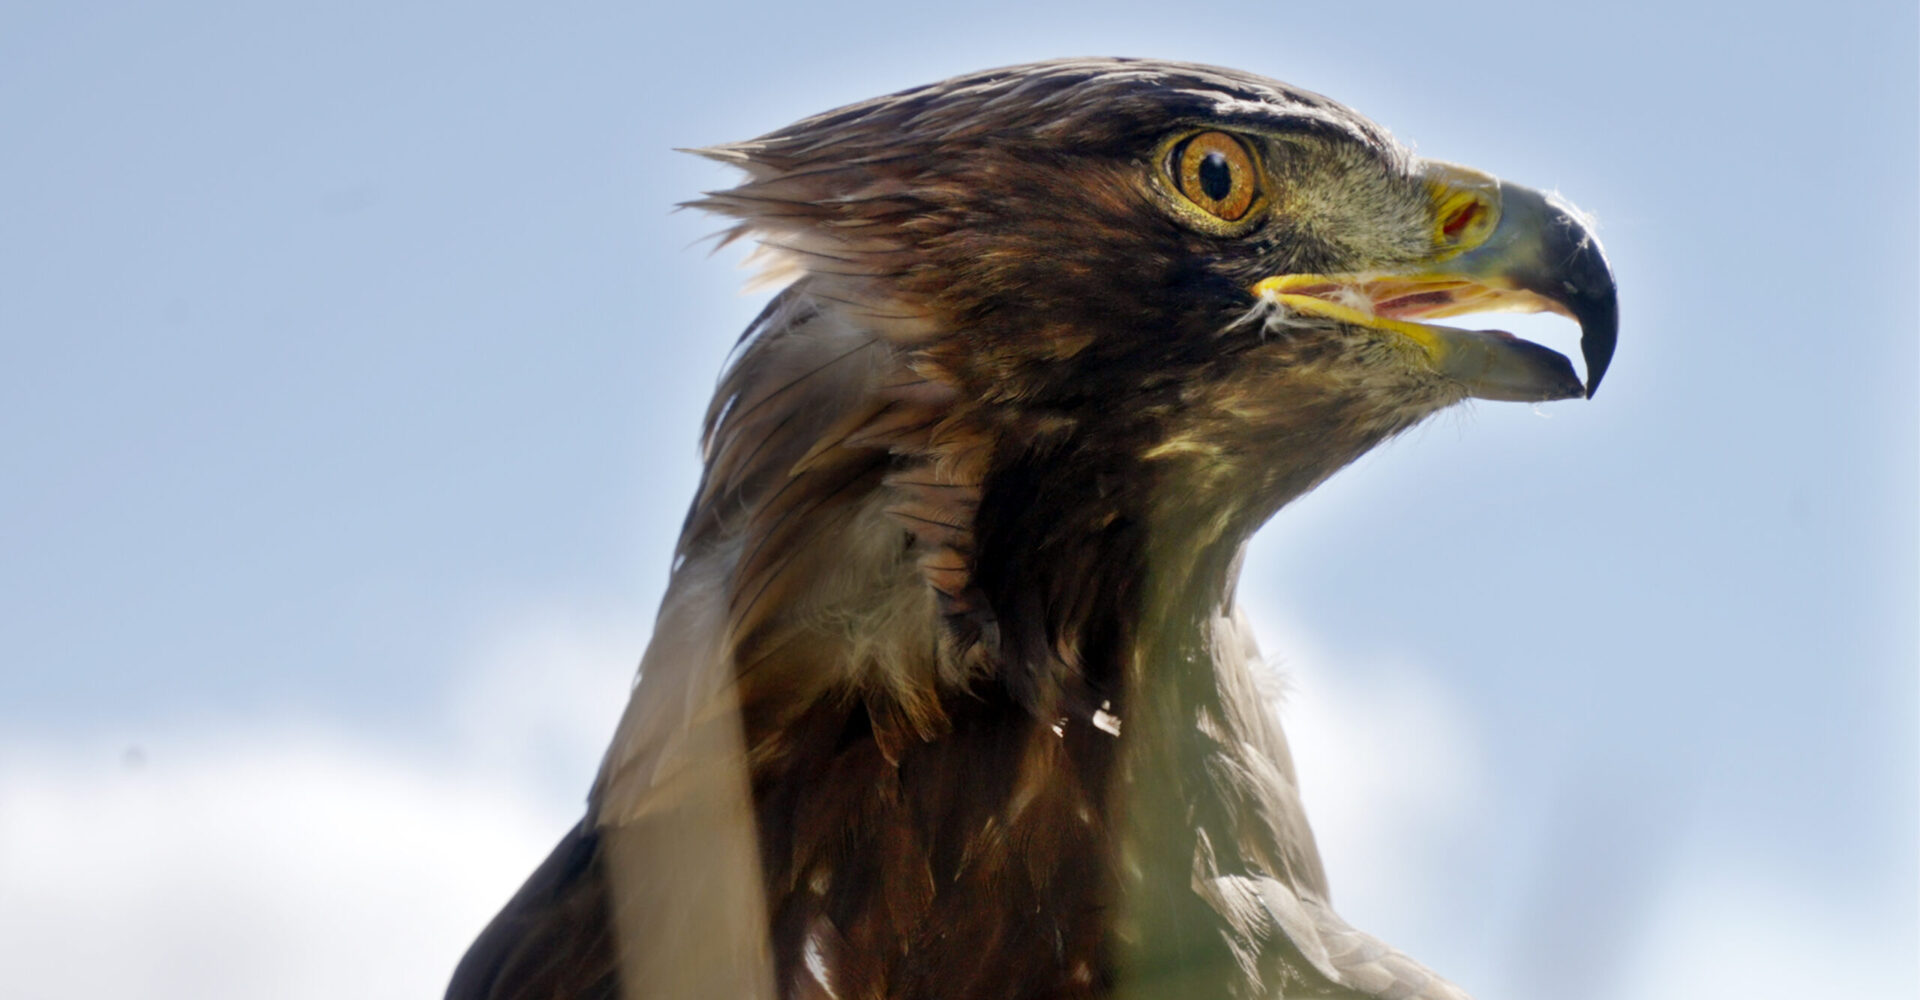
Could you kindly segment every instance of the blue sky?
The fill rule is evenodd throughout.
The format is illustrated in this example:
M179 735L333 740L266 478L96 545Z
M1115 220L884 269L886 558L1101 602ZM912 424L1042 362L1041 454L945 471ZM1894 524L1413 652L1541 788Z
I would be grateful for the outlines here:
M1911 3L1726 8L1725 4L972 4L935 13L900 4L494 5L416 3L118 4L81 1L0 10L0 529L0 962L32 997L117 992L132 996L414 995L435 989L461 947L572 818L645 641L694 474L696 423L728 345L758 307L732 252L706 253L714 221L672 207L730 176L673 148L745 138L842 103L977 68L1068 54L1150 55L1238 66L1324 92L1377 119L1423 153L1561 192L1597 216L1623 291L1622 347L1597 401L1451 412L1364 460L1276 518L1248 561L1245 596L1292 693L1285 708L1343 912L1488 999L1531 997L1913 995L1916 982L1916 663L1920 634L1916 276L1920 274L1920 19ZM1514 330L1572 343L1563 323L1523 321Z

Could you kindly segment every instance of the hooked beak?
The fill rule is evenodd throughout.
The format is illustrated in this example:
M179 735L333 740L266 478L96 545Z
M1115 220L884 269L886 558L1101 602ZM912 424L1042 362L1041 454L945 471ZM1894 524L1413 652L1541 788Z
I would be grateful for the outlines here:
M1618 314L1615 282L1598 239L1581 213L1564 199L1458 166L1430 161L1422 167L1435 205L1436 255L1415 268L1398 272L1280 275L1259 281L1252 291L1293 311L1396 333L1418 343L1433 370L1460 383L1471 396L1493 400L1542 401L1593 395L1611 361L1617 338ZM1569 361L1557 352L1498 330L1467 330L1420 321L1474 313L1545 311L1578 321L1587 376L1584 390Z

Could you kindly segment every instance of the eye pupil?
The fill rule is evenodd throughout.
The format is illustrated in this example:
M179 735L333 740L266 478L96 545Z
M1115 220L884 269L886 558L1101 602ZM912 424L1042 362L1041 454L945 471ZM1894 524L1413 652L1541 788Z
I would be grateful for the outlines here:
M1217 150L1206 154L1199 165L1198 174L1201 190L1207 197L1216 201L1224 200L1232 191L1232 168L1226 156Z

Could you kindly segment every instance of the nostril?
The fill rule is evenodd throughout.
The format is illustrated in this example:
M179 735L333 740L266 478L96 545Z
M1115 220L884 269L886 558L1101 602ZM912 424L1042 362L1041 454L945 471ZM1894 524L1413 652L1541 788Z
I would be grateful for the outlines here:
M1477 200L1471 200L1449 214L1442 225L1442 231L1447 240L1455 241L1485 214L1485 206Z

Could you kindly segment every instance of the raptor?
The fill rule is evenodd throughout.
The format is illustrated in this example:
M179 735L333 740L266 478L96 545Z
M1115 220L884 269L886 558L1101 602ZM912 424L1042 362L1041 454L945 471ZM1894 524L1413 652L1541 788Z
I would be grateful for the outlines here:
M1610 362L1618 324L1614 279L1589 223L1558 197L1411 154L1371 121L1319 95L1234 70L1142 60L1065 60L976 73L825 113L753 140L698 151L744 171L744 181L691 203L729 220L725 238L755 240L782 289L744 334L705 421L704 476L685 523L654 635L582 819L473 945L452 979L451 1000L576 1000L624 997L866 998L1323 997L1464 998L1463 991L1338 917L1234 587L1245 542L1279 509L1382 441L1465 399L1546 402L1592 395ZM1559 353L1507 334L1436 321L1501 311L1561 313L1579 324L1586 379Z

